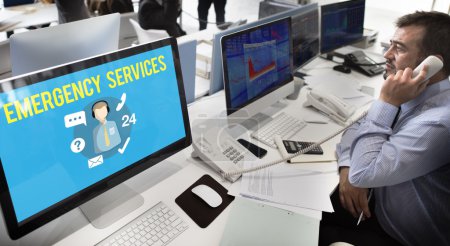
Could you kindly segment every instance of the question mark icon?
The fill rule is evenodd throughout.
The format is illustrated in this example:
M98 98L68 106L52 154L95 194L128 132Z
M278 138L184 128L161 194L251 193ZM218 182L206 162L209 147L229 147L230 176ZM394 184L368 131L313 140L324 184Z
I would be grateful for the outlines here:
M72 151L72 152L77 153L81 152L81 150L82 152L85 146L85 142L84 139L80 138L78 138L74 139L71 143L71 145L70 147Z
M78 140L76 141L75 142L76 147L77 145L77 150L80 150L80 146L81 142L82 141Z

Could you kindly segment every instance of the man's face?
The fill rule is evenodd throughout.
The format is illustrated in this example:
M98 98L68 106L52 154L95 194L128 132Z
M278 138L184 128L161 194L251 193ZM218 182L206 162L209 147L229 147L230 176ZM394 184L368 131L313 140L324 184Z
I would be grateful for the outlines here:
M414 69L425 58L421 52L420 48L420 44L424 33L423 27L415 26L405 26L397 29L391 41L391 46L384 55L386 59L386 69L385 78L391 74L395 74L399 70L403 70L408 67Z
M99 108L94 110L95 118L100 121L103 121L106 117L108 113L107 108L106 106L103 106Z

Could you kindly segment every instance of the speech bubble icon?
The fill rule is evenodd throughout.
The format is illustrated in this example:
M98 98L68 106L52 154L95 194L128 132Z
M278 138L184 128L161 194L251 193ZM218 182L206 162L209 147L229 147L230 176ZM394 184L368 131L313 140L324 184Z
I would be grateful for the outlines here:
M71 146L70 147L72 151L72 152L77 153L81 152L81 150L82 152L85 146L85 140L82 138L77 138L75 139L71 142Z
M68 128L81 124L87 125L86 120L85 112L84 111L81 111L74 113L64 116L65 127Z

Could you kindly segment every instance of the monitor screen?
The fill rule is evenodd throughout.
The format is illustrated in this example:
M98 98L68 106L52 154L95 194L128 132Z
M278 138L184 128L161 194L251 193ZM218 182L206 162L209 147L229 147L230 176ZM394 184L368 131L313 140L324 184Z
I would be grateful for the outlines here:
M291 16L293 52L293 69L296 70L305 65L319 55L319 48L320 44L319 33L319 12L317 3L306 5L307 6L292 5L295 7L286 11L282 9L276 12L273 9L270 15L265 15L260 13L260 18L271 16L279 18ZM272 2L260 2L260 11L262 3L272 4ZM277 4L275 1L273 4Z
M363 38L364 19L365 9L365 0L351 0L353 1L340 2L332 4L321 6L321 52L322 54L330 52L338 48L357 42Z
M317 6L309 11L302 11L301 13L292 15L291 20L292 29L293 49L293 67L295 71L305 65L319 55L319 48L320 44L319 33L319 14Z
M224 82L228 115L257 100L284 85L292 81L292 52L291 29L290 17L238 32L222 37L221 41L224 73Z
M282 1L271 0L269 1L262 1L259 3L258 18L259 19L265 18L265 17L269 16L295 8L297 8L301 5L293 3Z
M310 13L310 11L318 11L318 7L317 3L314 3L302 6L283 12L273 15L267 16L262 19L242 25L232 29L230 29L214 34L213 43L212 59L211 64L211 68L210 89L209 94L213 94L224 88L222 62L221 46L220 41L223 36L231 34L240 31L255 27L276 20L287 17L290 17L294 15L303 15L303 13ZM304 60L299 63L293 65L293 69L297 68L302 65L306 64L309 61ZM315 34L309 32L308 37L314 36ZM295 60L299 61L300 58ZM308 40L312 40L309 37ZM311 42L312 47L313 42ZM305 50L307 48L302 48Z
M4 6L5 7L17 6L18 5L31 4L35 3L35 0L3 0Z
M12 72L13 76L19 75L54 66L117 50L119 41L120 18L120 14L116 13L63 24L15 34L11 36L10 41Z
M17 238L61 215L190 145L191 138L176 39L165 39L160 41L126 49L20 77L11 78L0 82L0 165L0 185L2 209L11 238Z

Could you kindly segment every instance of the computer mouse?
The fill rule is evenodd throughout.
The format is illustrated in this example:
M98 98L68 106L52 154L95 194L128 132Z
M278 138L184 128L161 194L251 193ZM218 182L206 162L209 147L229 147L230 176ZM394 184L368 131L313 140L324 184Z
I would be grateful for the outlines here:
M333 69L340 72L345 73L351 73L351 69L347 66L343 65L336 65L338 66L334 66Z
M214 208L219 206L222 202L222 199L220 195L214 190L210 187L206 185L202 184L201 184L191 189L191 191L199 197L204 201L210 206Z

